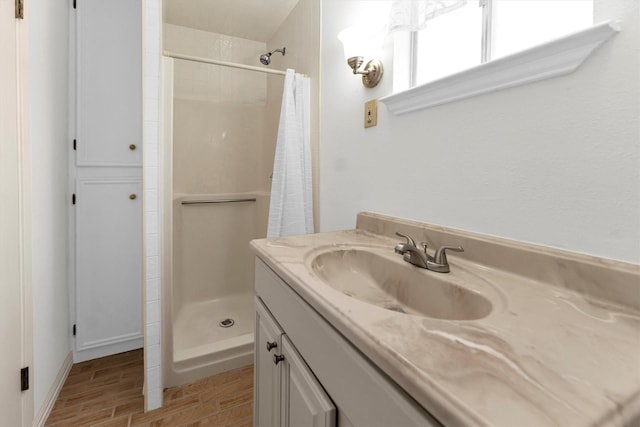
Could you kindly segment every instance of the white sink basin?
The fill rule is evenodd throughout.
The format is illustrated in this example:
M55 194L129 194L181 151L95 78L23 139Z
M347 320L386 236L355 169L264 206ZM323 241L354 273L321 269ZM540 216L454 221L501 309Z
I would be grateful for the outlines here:
M346 295L377 307L402 313L440 319L455 320L476 320L488 316L492 310L492 304L488 299L476 292L462 287L448 280L449 273L436 273L423 270L403 261L399 256L397 260L382 255L366 248L345 248L325 251L315 255L308 264L310 268L325 284Z

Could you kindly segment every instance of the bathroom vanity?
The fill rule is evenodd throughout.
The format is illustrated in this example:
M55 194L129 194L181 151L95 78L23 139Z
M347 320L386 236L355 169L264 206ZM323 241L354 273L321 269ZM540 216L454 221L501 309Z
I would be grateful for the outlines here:
M577 426L600 425L625 426L640 422L640 270L639 266L369 213L360 213L355 230L252 241L256 262L255 426L333 426L542 425ZM465 252L449 256L450 273L439 273L416 267L394 252L396 230L410 235L434 248L446 245L462 246Z
M438 426L434 419L373 365L355 348L303 300L262 261L256 260L256 279L255 380L255 416L255 426L371 426L378 425L393 426Z

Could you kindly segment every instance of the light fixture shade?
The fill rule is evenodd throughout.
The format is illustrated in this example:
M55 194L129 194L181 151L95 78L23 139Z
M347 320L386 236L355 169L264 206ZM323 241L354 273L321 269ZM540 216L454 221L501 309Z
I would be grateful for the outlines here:
M357 27L349 27L341 31L338 35L338 39L342 42L344 51L345 60L353 57L374 58L378 57L380 49L384 40L385 32L382 30L372 29L364 27Z
M345 61L353 57L362 56L365 49L366 39L360 31L354 27L350 27L341 31L338 35L338 39L342 42L344 53Z
M381 79L383 74L383 67L382 63L378 58L384 38L386 34L386 27L377 30L368 28L350 27L341 31L338 35L338 39L342 42L346 61L353 73L362 76L362 83L365 87L370 88L377 86ZM370 59L361 70L361 66L364 62L365 58Z

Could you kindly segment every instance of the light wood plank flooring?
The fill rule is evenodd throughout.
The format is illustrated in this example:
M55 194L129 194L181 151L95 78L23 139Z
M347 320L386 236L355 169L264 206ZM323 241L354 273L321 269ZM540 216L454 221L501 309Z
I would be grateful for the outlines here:
M190 384L164 390L164 408L145 413L142 393L143 379L143 360L142 349L75 364L72 368L48 419L45 425L53 427L81 426L114 427L145 426L149 427L172 426L186 426L247 427L252 426L253 380L253 365L228 372Z

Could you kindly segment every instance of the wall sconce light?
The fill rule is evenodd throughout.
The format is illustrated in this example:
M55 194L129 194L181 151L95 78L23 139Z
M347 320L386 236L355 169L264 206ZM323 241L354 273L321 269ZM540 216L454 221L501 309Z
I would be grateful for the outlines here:
M353 70L353 74L357 74L362 75L362 82L365 87L370 88L377 86L383 75L383 65L381 61L377 59L372 59L366 64L362 70L360 68L363 63L365 58L372 58L381 45L385 35L381 31L379 34L359 28L352 27L343 30L338 34L338 38L343 44L345 58L349 66Z

